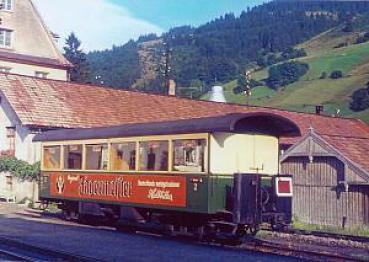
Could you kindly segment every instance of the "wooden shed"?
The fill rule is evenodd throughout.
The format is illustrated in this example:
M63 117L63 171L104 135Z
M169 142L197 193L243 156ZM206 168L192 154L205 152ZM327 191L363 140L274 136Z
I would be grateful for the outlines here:
M281 157L281 172L293 175L293 190L294 195L293 202L293 215L303 222L313 224L340 226L369 225L369 139L364 137L337 136L317 134L312 128L300 141L286 151Z

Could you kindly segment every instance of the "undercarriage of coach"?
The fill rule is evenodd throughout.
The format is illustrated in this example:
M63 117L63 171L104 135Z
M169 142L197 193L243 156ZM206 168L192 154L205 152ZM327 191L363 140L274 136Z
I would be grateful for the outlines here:
M76 220L81 223L93 225L107 225L115 227L120 231L131 232L139 231L163 234L172 236L189 237L204 241L213 241L223 243L239 243L243 237L256 235L262 223L270 225L274 229L282 228L291 222L292 181L290 176L271 176L255 174L235 174L233 186L226 188L225 201L225 209L219 210L215 213L201 213L142 207L88 202L66 201L59 202L59 206L63 211L66 220Z

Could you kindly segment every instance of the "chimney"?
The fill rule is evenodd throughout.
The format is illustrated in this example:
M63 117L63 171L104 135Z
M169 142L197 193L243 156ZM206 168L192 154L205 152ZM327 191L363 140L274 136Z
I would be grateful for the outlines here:
M211 95L209 100L215 102L221 102L225 103L226 101L224 94L224 91L222 86L213 86L212 89Z
M174 80L170 79L169 78L168 85L168 95L171 96L175 96L176 94L176 84Z
M316 111L316 114L319 115L324 111L324 106L320 105L316 105L315 107Z

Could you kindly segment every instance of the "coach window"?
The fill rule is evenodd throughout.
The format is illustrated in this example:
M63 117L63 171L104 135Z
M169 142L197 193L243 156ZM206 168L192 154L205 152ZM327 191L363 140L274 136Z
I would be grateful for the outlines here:
M96 144L94 145L86 145L86 169L89 170L107 170L108 164L108 154L107 156L108 150L108 145L106 144Z
M181 172L205 172L205 166L204 159L206 144L206 139L191 139L189 140L173 140L173 170Z
M139 165L140 171L168 171L168 141L145 141L139 143Z
M60 169L60 162L61 158L60 151L61 153L60 146L45 146L43 150L43 167L46 169Z
M64 146L64 169L78 170L82 169L82 145L68 145Z
M117 171L133 171L135 170L136 162L136 143L134 142L124 142L120 143L112 144L111 149L111 166L112 170Z

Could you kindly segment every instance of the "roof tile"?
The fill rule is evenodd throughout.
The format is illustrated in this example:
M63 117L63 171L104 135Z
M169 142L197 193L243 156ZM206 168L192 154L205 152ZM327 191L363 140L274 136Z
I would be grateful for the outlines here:
M21 121L25 125L67 128L107 126L117 125L127 123L166 121L190 118L207 117L239 112L259 111L276 113L286 117L297 123L304 135L311 126L319 134L346 138L349 142L353 138L362 138L369 139L369 126L359 120L303 113L260 107L249 107L241 105L202 101L117 89L52 80L9 74L0 74L0 90L7 99ZM299 138L284 139L283 143L294 144ZM336 139L337 143L342 140Z

